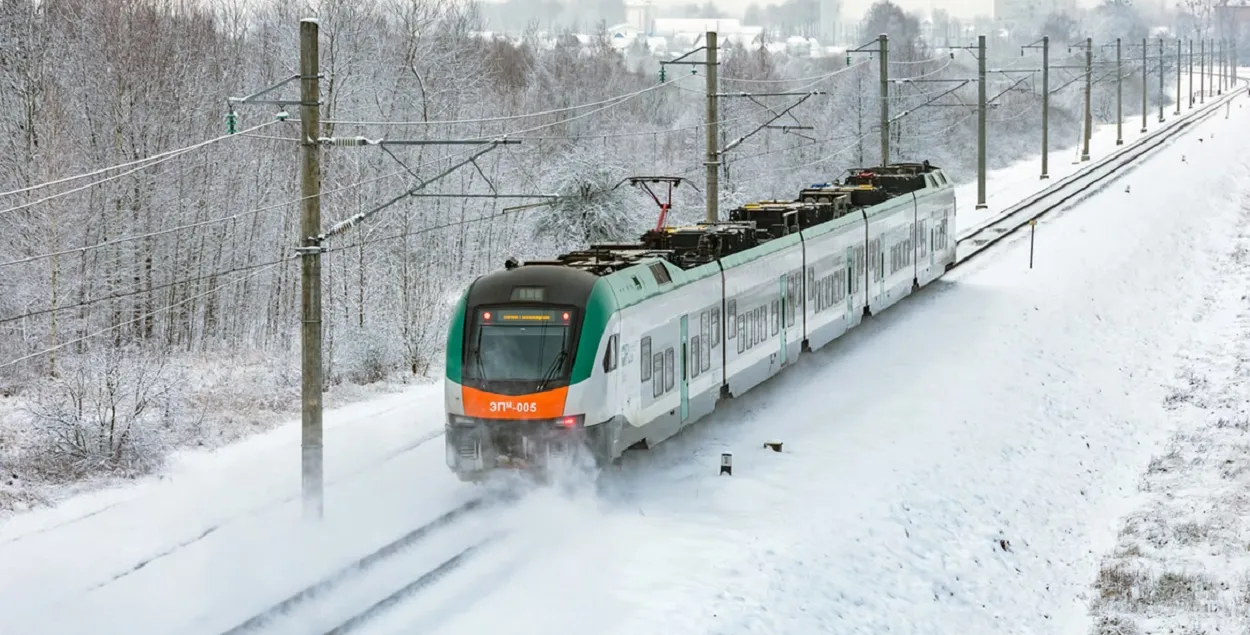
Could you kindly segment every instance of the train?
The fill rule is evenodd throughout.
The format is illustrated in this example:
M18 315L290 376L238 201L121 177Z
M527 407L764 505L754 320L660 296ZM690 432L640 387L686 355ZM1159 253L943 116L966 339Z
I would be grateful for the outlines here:
M462 481L481 482L500 471L543 475L556 457L587 452L600 467L619 462L624 452L654 447L714 411L721 402L740 396L918 289L940 278L955 263L955 193L942 169L925 161L849 169L837 180L802 188L794 201L760 201L732 209L727 220L649 229L636 244L596 244L546 260L520 262L510 258L503 269L475 278L455 304L446 339L446 464Z

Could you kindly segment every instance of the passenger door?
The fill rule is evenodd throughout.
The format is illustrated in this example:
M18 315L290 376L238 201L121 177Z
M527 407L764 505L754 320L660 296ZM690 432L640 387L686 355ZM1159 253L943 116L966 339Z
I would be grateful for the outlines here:
M783 367L787 365L787 335L786 331L787 319L788 274L784 274L779 277L779 301L780 305L778 318L779 322L780 364Z
M680 422L685 423L689 416L689 396L690 362L691 358L689 350L688 335L688 317L684 314L680 320L680 336L681 358L680 363L682 371L680 379Z
M852 321L855 303L855 295L853 291L854 287L853 283L855 272L855 248L852 246L846 248L845 271L845 322L849 326Z

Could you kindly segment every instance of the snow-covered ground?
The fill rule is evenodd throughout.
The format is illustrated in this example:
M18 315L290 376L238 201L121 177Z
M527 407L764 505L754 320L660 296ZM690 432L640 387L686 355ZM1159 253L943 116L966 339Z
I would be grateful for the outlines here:
M1245 301L1250 287L1250 195L1244 187L1224 188L1219 205L1240 208L1236 245L1217 265L1224 284L1207 296L1192 315L1180 315L1181 322L1189 324L1193 338L1181 352L1178 376L1164 401L1171 415L1179 424L1179 431L1151 461L1138 486L1137 508L1124 520L1114 552L1103 560L1093 598L1102 634L1131 635L1138 633L1250 633L1250 384L1247 380L1250 360L1250 314Z
M1245 290L1219 263L1241 244L1241 201L1219 193L1250 189L1250 172L1239 147L1250 113L1234 104L1231 120L1214 117L1134 172L1119 183L1037 229L1036 268L1027 270L1027 239L952 274L657 450L631 458L597 495L539 492L495 519L512 533L440 584L371 626L375 632L518 633L985 632L1083 632L1088 622L1101 555L1113 549L1120 520L1142 502L1134 496L1137 479L1173 429L1192 420L1164 407L1174 385L1188 377L1195 315L1228 322L1223 308ZM5 631L25 634L123 630L127 633L219 633L308 583L471 497L473 488L459 484L443 465L441 387L436 384L327 413L327 520L320 528L299 524L298 422L215 453L182 453L165 476L8 519L0 528L0 609ZM1016 179L1015 199L1045 185L1031 163ZM719 453L734 452L735 476L717 476ZM1014 202L991 186L991 210ZM785 441L780 455L759 447L770 438Z

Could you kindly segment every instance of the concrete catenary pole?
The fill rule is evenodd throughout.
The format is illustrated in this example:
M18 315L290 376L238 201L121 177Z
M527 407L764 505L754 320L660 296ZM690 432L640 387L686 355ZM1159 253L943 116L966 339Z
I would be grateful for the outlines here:
M1087 37L1086 44L1086 59L1084 109L1084 134L1082 154L1080 160L1085 161L1090 160L1090 143L1092 131L1092 117L1091 102L1092 80L1092 38Z
M306 519L320 519L323 515L323 491L322 314L320 245L317 237L321 232L320 185L320 119L318 22L315 18L300 21L300 59L301 179L302 315L301 340L302 360L302 424L301 451L303 508Z
M1164 62L1165 64L1164 49L1164 42L1162 38L1159 38L1159 78L1158 119L1159 123L1165 122L1164 113L1164 105L1165 91L1164 87L1165 81Z
M1123 82L1122 63L1122 43L1121 38L1116 38L1116 57L1117 91L1116 95L1117 115L1117 121L1116 128L1117 132L1116 145L1118 146L1123 145L1123 125L1122 86Z
M978 182L978 189L976 209L987 209L986 178L986 169L987 165L986 154L986 123L987 97L986 74L986 35L978 35Z
M717 32L709 30L706 34L706 91L707 95L706 116L706 222L715 222L719 221L719 170L720 166L718 140L718 51Z
M1194 83L1193 85L1194 58L1193 41L1192 38L1188 41L1188 90L1189 96L1188 101L1189 105L1189 109L1193 110L1194 104Z
M1199 88L1198 90L1199 104L1205 103L1206 80L1205 76L1206 72L1206 37L1200 41L1199 60Z
M1181 113L1181 95L1182 89L1181 70L1183 62L1182 42L1179 38L1177 41L1176 72L1176 89L1175 108L1174 115L1178 117Z
M1048 147L1049 89L1049 37L1045 35L1042 39L1043 46L1042 93L1042 143L1041 180L1049 179L1048 170Z
M1144 134L1147 130L1148 98L1148 38L1142 38L1142 83L1141 106L1141 127L1140 132Z
M1221 38L1218 41L1218 64L1219 62L1217 73L1217 94L1222 94L1224 86L1225 43L1225 39Z
M879 50L879 59L880 65L879 70L880 128L881 136L880 140L881 162L882 167L889 165L889 137L890 133L889 112L889 91L888 56L888 37L885 33L878 36Z

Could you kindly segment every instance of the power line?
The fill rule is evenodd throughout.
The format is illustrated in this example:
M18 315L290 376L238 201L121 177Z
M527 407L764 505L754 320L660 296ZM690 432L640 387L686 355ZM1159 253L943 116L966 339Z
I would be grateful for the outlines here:
M607 104L613 106L657 89L687 79L687 77L680 77L630 93L609 98L600 101L538 112L496 117L456 120L428 121L370 121L336 120L329 119L323 120L324 124L390 126L415 126L450 125L507 121L545 116L600 106Z
M857 63L829 73L807 77L786 79L756 79L744 78L722 77L721 81L731 81L745 83L774 84L800 82L812 80L819 81L835 76L871 62L871 60L865 60Z
M32 186L6 192L0 192L0 197L23 193L70 181L77 180L132 166L157 160L170 155L178 155L190 150L209 145L232 137L234 134L227 134L200 142L190 146L167 151L136 160L112 166L73 176L62 178ZM248 132L260 129L278 122L274 120L243 131Z
M0 215L3 215L91 188L104 183L109 182L179 157L207 144L208 142L174 151L158 159L151 161L117 174L74 188L6 209L0 210ZM246 130L244 132L255 130L279 122L271 121ZM213 142L230 137L228 136L216 138Z
M121 237L99 243L31 256L0 263L0 268L33 262L59 256L78 254L98 249L177 232L236 220L264 212L301 203L305 198L298 198L257 208L229 216L192 223L146 233ZM407 171L401 170L343 186L335 189L322 192L321 196L357 188L384 179L404 175ZM415 170L458 157L469 152L465 150L423 163L413 168Z

